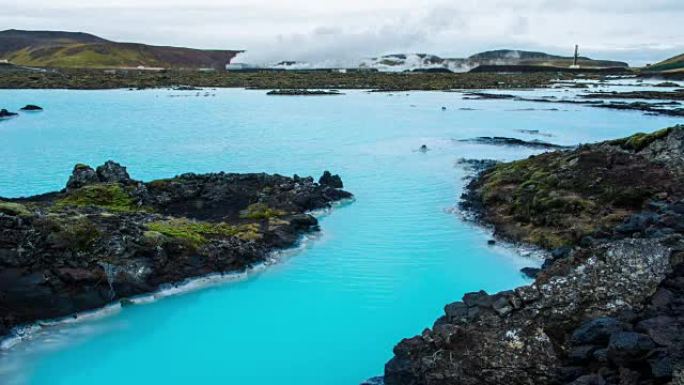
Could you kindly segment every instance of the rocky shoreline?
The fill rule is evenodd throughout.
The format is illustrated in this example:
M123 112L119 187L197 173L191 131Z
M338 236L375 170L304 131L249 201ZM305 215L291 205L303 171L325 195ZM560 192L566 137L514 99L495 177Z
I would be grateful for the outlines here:
M469 100L510 100L527 102L559 104L582 105L597 108L638 111L648 114L656 115L677 116L684 116L684 109L679 101L684 95L682 91L666 92L642 91L635 91L633 92L615 92L603 93L597 92L579 95L579 99L567 99L563 98L559 99L554 96L542 97L526 97L509 94L495 94L483 92L468 92L464 93L464 99ZM653 102L638 101L630 102L609 99L640 99L653 100Z
M217 273L242 272L267 260L272 251L295 246L302 234L318 230L318 221L307 212L330 207L332 203L353 197L343 187L341 178L326 171L317 183L310 177L289 177L265 174L184 174L173 178L144 182L132 180L123 166L111 161L95 169L85 165L76 165L64 190L26 198L0 200L0 338L9 334L13 327L38 320L59 318L99 308L127 298L156 291L163 285Z
M386 91L413 90L491 89L523 89L549 87L557 79L573 79L574 75L566 73L537 73L515 74L483 73L395 73L360 71L345 73L322 71L234 72L214 71L209 72L168 70L160 71L140 71L130 70L109 72L101 70L73 69L57 69L44 72L29 71L21 72L0 73L0 89L112 89L123 88L136 89L177 87L183 85L189 88L205 87L240 88L268 90L281 89L360 89L369 90L376 89Z
M629 384L682 384L684 377L684 126L677 126L650 134L637 134L628 138L581 146L572 150L551 152L510 163L483 163L487 168L468 185L461 206L483 224L493 227L497 236L510 241L538 246L549 251L549 256L533 284L492 295L482 292L465 294L462 301L446 305L444 315L420 335L400 342L394 349L394 356L385 367L384 383L389 385L504 384L571 384L578 385Z

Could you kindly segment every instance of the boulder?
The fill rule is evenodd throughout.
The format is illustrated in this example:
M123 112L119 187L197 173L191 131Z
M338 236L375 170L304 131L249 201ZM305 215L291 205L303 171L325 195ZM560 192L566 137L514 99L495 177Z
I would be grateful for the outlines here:
M669 346L675 343L683 338L684 328L684 323L672 317L664 315L661 315L638 322L635 329L640 332L646 333L653 341L662 346Z
M484 291L482 290L478 292L474 292L466 293L463 297L463 302L469 307L483 307L487 308L492 306L494 299Z
M651 354L647 361L651 369L651 372L654 378L659 379L666 379L671 377L673 373L673 365L672 358L666 351L662 350L658 350Z
M66 186L67 190L76 189L82 187L86 185L95 183L99 182L98 177L94 169L87 165L82 164L75 165L71 175L68 180Z
M527 277L533 279L537 277L537 276L541 270L542 269L530 267L526 267L519 270Z
M644 213L638 213L631 216L627 219L625 221L623 224L616 226L615 230L619 233L626 234L632 234L638 232L642 232L646 230L648 226L656 222L659 218L657 214L650 212L646 212Z
M99 181L105 183L122 183L126 184L132 181L129 175L126 170L126 168L115 162L108 159L102 166L97 167L96 171Z
M328 186L334 188L343 188L343 183L340 176L336 174L332 175L327 169L319 179L319 184L324 186Z
M586 322L583 324L573 332L570 338L570 343L574 345L581 345L594 344L598 345L607 343L613 333L621 331L623 327L622 323L614 318L610 317L601 317Z
M623 331L619 331L611 334L608 346L608 358L617 365L625 365L635 361L644 359L648 352L656 347L655 343L648 335L635 332Z
M582 364L588 361L593 358L593 354L597 349L597 347L593 345L581 345L574 347L568 351L567 356L570 364Z

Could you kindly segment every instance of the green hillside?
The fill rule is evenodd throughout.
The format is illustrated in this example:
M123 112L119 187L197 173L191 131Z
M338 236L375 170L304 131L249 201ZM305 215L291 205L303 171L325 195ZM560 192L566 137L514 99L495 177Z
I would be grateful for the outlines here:
M684 71L684 54L676 56L645 68L648 71L658 71L662 72L667 71Z
M153 46L144 44L112 42L93 35L81 33L45 31L27 31L9 30L0 32L0 59L5 59L13 64L38 67L73 68L133 68L141 66L147 67L196 69L205 68L224 69L226 64L241 51L227 50L205 50L176 47Z

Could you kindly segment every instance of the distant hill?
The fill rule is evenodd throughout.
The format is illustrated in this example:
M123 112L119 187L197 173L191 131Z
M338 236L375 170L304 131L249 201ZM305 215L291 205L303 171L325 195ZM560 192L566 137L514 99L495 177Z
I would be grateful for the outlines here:
M563 56L553 55L541 52L503 49L501 50L487 51L470 56L467 60L479 62L484 65L534 65L555 66L560 67L572 65L574 58L570 56ZM582 67L628 67L628 64L624 62L608 60L598 60L580 56L577 63Z
M573 64L573 58L532 51L503 49L478 53L467 58L442 58L438 56L424 53L406 54L394 54L368 59L361 63L361 67L376 68L382 71L406 71L447 69L454 72L465 72L482 65L506 65L568 67ZM579 57L578 64L582 67L594 68L613 67L627 68L629 64L623 62L606 60L596 60L585 57Z
M682 54L668 59L647 67L644 69L648 71L667 72L675 72L684 71L684 54Z
M177 47L155 46L143 44L114 42L90 34L78 32L5 30L0 32L0 58L17 65L40 67L71 68L133 68L141 66L149 68L185 68L189 69L210 68L221 70L241 51L231 50L205 50Z

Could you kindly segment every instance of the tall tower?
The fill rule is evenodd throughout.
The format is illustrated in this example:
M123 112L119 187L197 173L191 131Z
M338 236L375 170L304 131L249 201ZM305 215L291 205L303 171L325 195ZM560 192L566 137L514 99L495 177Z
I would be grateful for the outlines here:
M578 45L575 45L575 50L574 54L573 67L576 68L578 67Z

